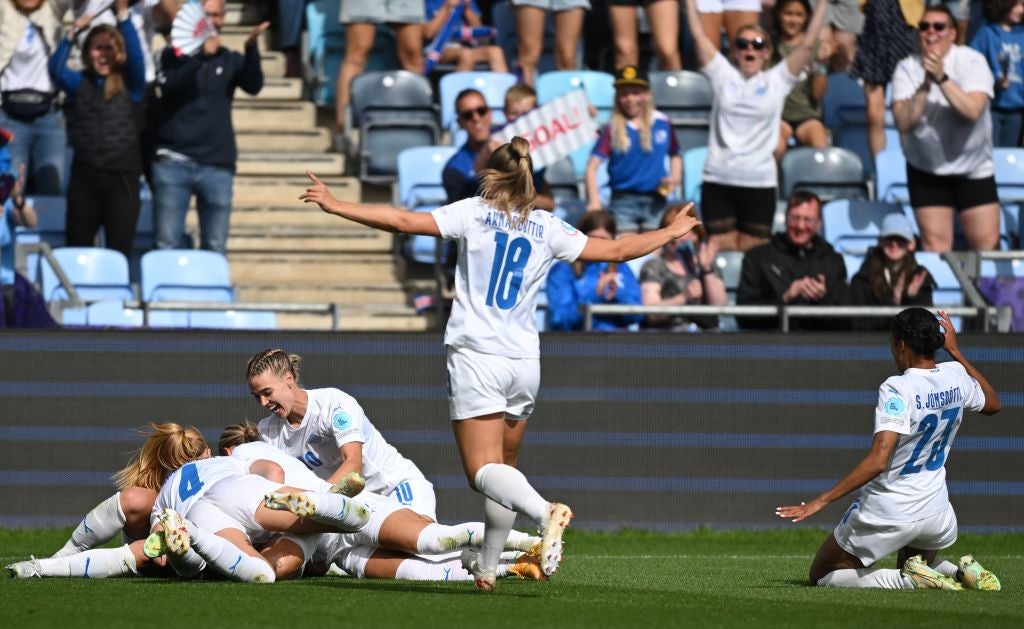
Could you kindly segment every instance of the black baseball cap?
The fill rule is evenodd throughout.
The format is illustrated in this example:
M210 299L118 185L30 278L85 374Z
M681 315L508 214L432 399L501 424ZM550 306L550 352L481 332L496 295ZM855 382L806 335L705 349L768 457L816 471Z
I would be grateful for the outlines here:
M645 88L650 88L646 73L636 66L632 65L627 65L617 70L615 74L614 87L629 86L637 86Z

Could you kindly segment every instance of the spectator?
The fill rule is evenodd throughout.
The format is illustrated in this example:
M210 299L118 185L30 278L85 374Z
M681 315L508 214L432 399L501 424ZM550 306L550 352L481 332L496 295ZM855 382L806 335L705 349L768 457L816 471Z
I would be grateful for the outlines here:
M557 70L575 70L578 66L577 56L584 19L584 13L590 9L589 0L511 0L515 11L517 42L517 62L522 81L529 85L533 85L536 79L537 69L543 48L546 14L549 11L553 13L555 33L555 66Z
M0 294L0 328L55 328L56 324L48 312L45 303L32 284L15 270L15 226L36 227L37 217L32 204L27 202L22 192L26 168L23 163L19 168L17 178L11 172L11 159L7 146L13 138L8 130L0 128Z
M831 72L848 72L855 56L857 48L857 40L863 31L865 18L859 0L827 0L829 4L827 16L827 21L830 26L823 34L823 41L827 41L832 52L829 64Z
M286 67L285 74L286 78L302 78L302 59L301 55L302 37L307 0L276 0L277 20L275 26L277 33L279 47L284 54Z
M682 161L677 140L668 117L655 110L648 81L636 66L627 66L617 71L615 81L615 102L610 121L601 131L586 168L585 175L589 210L600 209L602 204L597 179L597 172L601 162L607 160L608 176L612 194L608 209L622 228L624 234L650 230L661 221L667 195L681 182ZM670 164L666 173L666 157Z
M467 132L467 140L447 162L442 173L443 184L447 195L448 204L464 199L476 196L479 185L478 172L483 169L490 155L490 143L493 130L492 119L492 112L482 93L474 89L470 88L462 91L456 96L455 109L459 127Z
M915 29L923 12L924 0L871 0L866 6L864 26L850 74L863 82L865 94L867 135L868 145L872 156L880 153L886 147L885 124L886 105L885 98L885 87L892 80L894 68L899 61L914 51Z
M0 0L0 96L2 103L0 126L10 130L15 136L8 147L15 172L24 164L27 168L27 192L50 195L63 195L65 181L66 147L65 121L57 100L57 91L46 68L50 52L59 40L63 17L69 6L69 0Z
M537 94L535 89L527 84L519 83L509 88L505 93L503 111L506 121L506 125L512 124L522 116L536 108L537 102ZM536 193L534 205L536 209L555 210L556 202L552 194L551 188L547 183L544 176L545 169L541 168L534 171L534 182ZM574 208L566 208L567 213L573 214ZM567 220L566 216L562 216L563 220ZM574 224L576 221L568 221Z
M746 252L742 263L740 283L737 294L737 305L841 305L847 303L847 274L843 258L818 234L821 224L821 203L817 196L807 191L797 191L788 199L786 214L786 232L774 235L769 242ZM836 318L797 318L792 321L791 329L842 329L844 322ZM742 328L776 328L776 322L769 318L740 318L738 322Z
M496 44L475 45L471 42L460 42L456 36L446 46L441 54L440 63L454 64L456 71L473 71L479 63L487 65L492 72L507 72L508 68L502 48ZM425 0L426 22L422 33L426 41L432 41L445 25L452 13L461 3L463 7L463 23L469 26L481 26L483 22L475 0Z
M993 173L992 129L989 102L993 95L993 76L983 55L973 49L955 44L957 25L945 4L927 8L920 22L919 38L920 52L903 59L896 68L893 78L893 114L906 158L909 195L921 233L923 250L949 252L953 245L953 212L958 212L968 246L975 250L996 249L999 241L999 204Z
M115 4L118 21L117 28L105 23L91 28L84 41L82 56L83 72L68 69L68 62L78 30L88 27L91 16L83 16L60 42L50 61L50 74L56 85L65 92L70 144L74 150L67 200L66 240L69 246L92 247L99 229L103 228L107 247L120 251L127 257L131 255L140 207L140 176L142 172L142 158L139 137L141 118L140 108L145 95L145 68L142 49L128 9L128 0L118 0Z
M795 138L796 144L820 148L828 146L830 140L822 118L821 100L827 88L828 80L827 62L832 53L830 43L822 42L814 46L814 59L799 75L799 79L790 92L783 107L780 136L775 155L779 160L787 149L790 138ZM811 14L810 0L782 0L773 7L772 15L774 24L776 61L783 59L804 41Z
M152 41L157 31L169 29L179 7L177 0L141 0L131 4L129 8L131 21L137 31L137 38L141 45L145 67L145 82L151 85L156 79L156 70L154 56L152 50ZM76 21L86 15L93 16L89 28L105 24L116 26L117 22L113 3L109 0L74 0L73 13ZM84 39L89 33L88 27L77 33L79 47L84 49Z
M192 193L196 195L202 248L225 253L229 230L233 181L237 150L231 116L231 104L236 87L254 96L262 89L263 81L257 39L270 25L264 22L253 29L246 43L244 56L221 47L219 36L210 37L193 56L180 56L170 47L163 49L158 80L161 92L156 119L156 160L153 166L154 207L157 249L183 247L185 218ZM202 6L218 30L224 25L224 0L205 0Z
M717 252L715 242L700 238L693 232L671 241L661 248L655 256L645 262L640 272L640 287L644 305L681 305L692 304L725 305L728 300L724 282L716 273L714 262ZM643 327L679 331L691 331L696 327L707 329L719 327L717 316L647 315ZM662 226L669 225L686 206L682 205L673 205L666 210L661 222Z
M771 53L771 42L762 28L752 25L739 29L731 55L736 63L736 68L726 60L703 30L697 13L696 0L687 0L689 22L701 70L710 80L714 97L708 152L703 173L702 211L705 227L720 249L746 250L768 240L775 212L777 176L777 165L772 156L779 143L781 115L786 98L812 56L812 47L820 33L827 3L819 2L802 40L782 62L765 72L765 64Z
M879 306L931 306L934 281L926 269L918 264L914 255L916 244L910 220L901 211L887 215L883 221L877 246L869 249L862 265L850 283L850 303L854 305ZM861 330L883 331L889 329L891 320L886 318L864 317L852 319L854 329Z
M708 35L710 44L716 51L720 50L722 30L724 25L728 42L734 42L740 31L751 25L758 24L762 6L762 2L758 0L698 0L696 8L699 14L701 30ZM695 27L691 24L691 30Z
M638 44L637 9L643 6L651 31L651 39L660 70L682 70L681 56L678 45L679 21L679 0L612 0L609 4L609 14L615 46L615 67L640 66L641 62Z
M425 19L424 0L344 0L341 4L340 22L345 25L345 55L339 67L336 84L336 123L339 134L343 129L345 110L350 100L350 85L353 78L363 72L374 42L378 24L387 24L394 30L397 41L398 62L403 69L421 75L424 69L423 46L423 30Z
M641 305L640 286L628 265L608 262L585 262L578 260L572 263L558 261L553 264L548 275L546 287L548 299L548 330L583 330L583 315L580 307L586 304L608 304ZM612 215L603 211L594 211L584 215L578 226L578 230L590 238L615 240L617 235L616 222ZM593 318L592 329L596 331L622 330L641 321L643 315L600 315Z
M1024 48L1024 28L1021 24L1024 14L1024 0L992 0L983 4L987 19L976 32L970 46L984 55L995 78L995 96L991 104L994 145L1002 147L1019 147L1021 143L1021 134L1024 127L1024 64L1021 59Z

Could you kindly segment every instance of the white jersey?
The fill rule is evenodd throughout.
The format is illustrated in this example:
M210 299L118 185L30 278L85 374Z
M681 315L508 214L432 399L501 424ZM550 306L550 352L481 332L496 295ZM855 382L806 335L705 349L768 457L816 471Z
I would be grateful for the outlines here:
M362 442L362 474L366 482L366 490L386 495L403 482L410 479L424 479L423 475L413 462L402 456L379 432L371 423L361 407L353 397L337 389L326 388L309 390L306 414L296 428L274 414L259 422L258 427L264 440L291 455L297 457L318 477L326 480L343 464L340 448L347 443Z
M217 483L227 478L238 477L248 474L249 463L239 458L218 456L188 463L171 474L166 480L155 501L150 523L155 524L160 513L166 508L174 509L183 517L187 517L188 511Z
M480 352L514 358L535 358L539 356L539 340L535 322L536 296L554 259L572 262L580 256L588 237L547 211L533 210L524 222L511 223L505 214L487 204L478 196L438 208L432 212L442 237L457 240L459 250L456 274L456 296L446 330L445 345L453 347L465 347Z
M239 458L244 461L247 467L257 460L269 460L281 466L284 471L284 485L296 488L318 491L328 491L331 485L315 475L297 458L290 455L274 445L262 441L245 443L234 447L230 456Z
M903 375L890 377L880 386L878 405L875 412L875 432L890 431L901 434L888 469L877 476L861 489L860 510L885 521L915 521L940 512L948 503L944 463L962 419L964 409L979 411L985 405L985 396L976 380L968 375L964 367L956 362L944 362L931 369L907 369Z

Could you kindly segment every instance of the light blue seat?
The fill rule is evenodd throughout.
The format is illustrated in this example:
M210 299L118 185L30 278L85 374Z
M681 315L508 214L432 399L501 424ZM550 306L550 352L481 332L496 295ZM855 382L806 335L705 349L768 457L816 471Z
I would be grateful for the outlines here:
M837 147L818 148L806 147L797 147L787 151L782 158L780 166L781 181L780 192L781 198L787 198L798 189L813 191L825 202L837 198L857 198L866 199L868 195L863 166L859 157L853 152Z
M1024 278L1024 260L1020 259L1012 259L1008 260L981 260L979 277L995 277L1018 278Z
M127 308L123 302L115 300L105 300L92 303L85 308L86 319L83 323L91 327L142 327L144 323L144 314L141 308ZM151 327L170 328L186 328L188 321L188 313L183 311L168 311L152 310L149 314L149 323Z
M459 129L455 108L455 100L458 94L465 89L475 89L483 94L486 102L492 111L494 125L501 125L506 122L503 109L505 93L508 89L517 83L518 79L514 74L508 73L481 71L472 72L454 72L444 75L439 82L439 95L441 127L449 131L454 135ZM462 144L453 142L455 146Z
M277 330L277 317L275 312L269 311L258 311L236 310L196 311L188 311L189 328L236 329L263 330Z
M1024 200L1024 149L1018 148L997 147L992 150L995 170L995 179L999 198L1002 203L1018 203Z
M736 305L736 297L742 274L743 251L724 251L717 254L715 264L719 271L726 289L727 303L731 305ZM738 325L734 316L719 316L719 328L725 331L734 331L739 329Z
M889 143L882 152L875 156L876 200L880 201L904 203L909 202L909 196L905 157L899 144Z
M540 75L537 80L538 104L546 104L575 89L583 89L590 104L597 109L597 119L600 124L607 122L610 117L615 101L614 77L610 74L605 72L585 70L548 72Z
M850 119L857 120L864 120L865 97L862 85L847 72L829 73L826 91L822 99L823 122L835 135L846 121Z
M680 70L651 72L650 79L652 97L657 109L669 117L681 152L692 148L707 146L712 102L712 95L709 81L700 73L690 71Z
M62 195L31 195L26 198L26 202L31 204L36 211L37 219L37 225L33 228L19 226L15 228L15 238L18 243L25 244L45 242L52 248L63 247L66 242L66 214L67 208L66 197ZM27 257L27 270L26 277L30 282L37 283L41 281L40 272L40 255L31 252Z
M822 207L823 236L839 253L862 255L871 247L877 244L882 222L887 214L894 213L903 213L902 207L898 204L861 200L836 199L827 203ZM911 220L916 233L917 227L915 222Z
M693 201L699 205L701 198L701 187L703 179L703 172L705 163L707 156L707 146L687 149L683 155L683 196L685 200Z
M947 262L941 258L941 254L934 252L915 252L915 257L919 263L927 269L935 281L935 286L933 290L933 302L936 306L951 305L963 305L963 290L953 271Z
M412 211L431 211L447 203L447 196L442 183L442 173L446 163L456 151L455 147L443 146L423 146L405 149L398 155L398 177L396 183L396 203ZM409 259L419 263L433 264L437 255L438 239L430 236L422 235L413 235L406 237L402 247L404 255ZM447 262L447 248L441 246L441 263Z
M80 247L65 247L52 250L54 257L83 301L112 300L129 300L135 297L130 284L128 261L122 253L111 249ZM60 283L53 268L45 260L41 262L43 298L47 301L68 299L68 294Z
M141 266L142 299L146 301L204 301L227 302L234 301L234 290L231 283L228 261L224 255L216 252L201 250L166 249L148 252L142 257Z
M1010 249L1018 249L1022 248L1022 240L1020 228L1020 214L1021 207L1019 203L1008 203L1001 205L1001 223L1005 229L1005 233L1008 239Z
M847 281L850 282L860 269L864 262L866 255L861 255L844 253L843 255L844 263L846 267L847 275Z
M865 169L865 174L869 177L874 176L874 158L868 145L866 124L846 125L832 135L832 145L852 151L860 157ZM884 129L886 141L886 146L899 146L900 138L898 130L893 125L887 125Z

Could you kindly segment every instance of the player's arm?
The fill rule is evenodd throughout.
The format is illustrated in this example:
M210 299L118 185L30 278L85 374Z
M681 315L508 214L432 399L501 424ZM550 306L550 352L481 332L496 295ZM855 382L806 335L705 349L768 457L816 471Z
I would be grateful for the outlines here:
M691 202L677 216L673 223L665 228L626 236L615 240L589 238L579 257L580 260L590 262L594 261L623 262L637 258L652 252L674 239L682 236L701 225L700 221L692 215L693 203Z
M298 198L302 201L316 203L326 212L351 220L376 229L391 232L437 236L441 235L433 216L425 212L411 212L391 207L370 205L341 201L332 196L327 186L308 170L307 175L313 184Z
M870 451L848 474L830 489L808 502L801 505L778 507L775 514L783 518L791 518L793 522L799 522L818 512L830 503L858 489L887 469L898 443L899 434L891 431L879 431L874 436Z
M352 441L340 446L339 450L342 460L342 464L327 480L328 483L334 484L340 481L349 473L354 471L361 475L362 473L362 449L363 443L358 441Z
M994 415L1002 408L997 392L989 382L966 358L960 351L955 330L948 314L944 310L939 310L940 324L945 334L944 348L954 360L962 365L968 374L977 381L985 396L985 403L980 412L986 415Z

